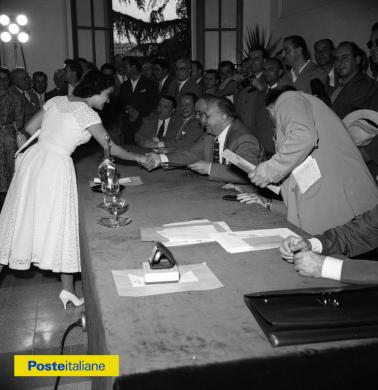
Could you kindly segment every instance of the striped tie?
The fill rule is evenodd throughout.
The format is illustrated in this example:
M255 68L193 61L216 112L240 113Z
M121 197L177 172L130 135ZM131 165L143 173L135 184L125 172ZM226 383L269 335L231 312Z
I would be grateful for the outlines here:
M215 138L214 145L213 158L213 162L218 163L220 163L220 157L219 146L219 142L217 138Z

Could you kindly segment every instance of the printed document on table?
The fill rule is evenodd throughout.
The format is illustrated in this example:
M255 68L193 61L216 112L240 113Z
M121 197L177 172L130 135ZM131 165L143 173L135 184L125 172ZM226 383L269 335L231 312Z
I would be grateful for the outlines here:
M195 220L168 224L158 227L141 227L141 241L158 241L162 242L167 246L176 246L189 245L210 242L214 241L211 235L216 232L222 232L231 231L228 225L224 221L214 222L204 219L206 220Z
M282 241L290 235L299 236L287 228L277 228L275 229L269 229L255 230L232 232L223 232L213 233L212 236L228 253L238 253L250 251L266 250L279 247Z
M293 170L292 173L301 192L303 194L314 184L321 178L321 174L320 170L316 161L312 156L308 156L304 162Z
M142 268L141 269L119 270L112 270L113 276L117 291L119 296L138 297L143 296L156 295L187 291L193 291L217 289L223 287L223 285L210 269L205 262L200 264L184 265L179 265L180 277L179 282L173 283L149 284L144 284L144 276Z

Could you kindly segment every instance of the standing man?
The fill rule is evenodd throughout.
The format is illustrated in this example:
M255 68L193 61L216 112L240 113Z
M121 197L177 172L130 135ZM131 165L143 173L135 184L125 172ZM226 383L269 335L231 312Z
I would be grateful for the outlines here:
M281 194L287 209L287 220L311 234L318 234L334 226L343 224L360 214L374 207L378 202L378 189L367 169L361 155L342 122L323 102L314 96L296 91L283 92L268 108L275 124L276 152L269 160L258 165L248 176L256 186L265 187L271 183L281 183Z
M37 97L35 93L31 89L31 81L29 76L25 69L21 68L16 68L11 71L10 75L11 79L11 85L8 90L15 95L19 99L21 103L22 111L24 116L24 120L23 127L39 109L39 102Z
M361 66L362 56L359 47L353 42L347 41L340 43L335 52L335 69L339 79L339 85L332 93L330 97L331 101L331 107L338 116L342 119L348 114L356 110L363 108L365 102L373 92L374 88L374 81L361 71Z
M177 60L175 66L175 70L176 82L174 85L174 95L176 101L180 101L181 95L188 93L192 93L197 97L201 96L202 93L200 85L196 83L196 81L190 78L191 74L191 62L187 59L182 58Z
M287 36L283 42L283 53L286 64L292 68L286 72L287 83L285 80L284 84L288 84L294 86L296 90L312 94L311 81L315 79L319 79L326 89L328 76L326 72L310 60L310 54L305 41L301 36Z
M159 98L165 95L169 95L174 96L176 86L175 82L174 77L170 75L169 70L169 64L167 60L163 58L159 58L154 61L153 66L153 70L154 78L158 81L159 94Z
M46 73L39 71L38 71L34 73L32 77L33 91L37 95L39 103L39 108L42 108L46 100L46 93L48 81Z
M335 73L334 65L335 53L335 48L332 40L325 38L327 39L322 39L315 42L314 47L314 53L315 59L317 63L328 75L328 94L332 93L332 92L338 84L338 77Z
M71 96L76 86L79 82L83 74L83 70L81 65L80 64L77 60L68 59L64 61L65 66L64 67L64 78L68 85L68 95Z
M149 115L157 105L158 97L158 91L156 83L146 78L142 73L142 67L138 60L134 57L127 57L124 61L127 80L121 86L118 99L122 115L121 120L121 144L135 144L134 137L142 122L143 117Z
M200 113L201 123L206 126L207 133L202 137L189 149L178 149L171 153L158 155L152 153L149 159L153 159L154 167L159 167L162 163L187 166L193 170L201 174L208 175L210 180L221 181L233 183L247 183L246 178L246 174L237 167L227 163L223 156L224 149L229 149L243 158L255 165L262 161L264 155L263 150L258 141L240 121L236 117L233 105L227 98L209 98L211 99L200 98L197 102L196 107L196 111Z

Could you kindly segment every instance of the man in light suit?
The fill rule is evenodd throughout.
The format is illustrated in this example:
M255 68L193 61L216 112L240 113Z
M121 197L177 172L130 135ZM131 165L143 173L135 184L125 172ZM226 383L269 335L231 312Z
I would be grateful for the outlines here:
M321 235L317 235L309 239L291 236L283 241L280 248L281 256L289 262L294 262L296 271L305 276L321 277L339 280L346 283L372 283L376 284L378 281L378 261L343 259L345 260L336 259L328 256L334 254L341 254L351 257L360 255L378 248L378 203L374 208L364 213L353 220L343 225L327 230Z
M210 180L222 181L233 183L247 183L246 178L246 174L238 168L226 162L223 156L224 149L228 149L255 165L262 161L264 157L263 149L256 138L249 131L236 117L233 105L227 98L210 98L208 99L200 98L197 103L196 107L197 111L201 112L201 123L205 124L207 133L188 150L184 149L179 149L172 153L165 154L160 155L152 154L151 158L154 162L154 168L164 163L179 166L187 166L198 173L208 175ZM219 149L216 148L218 143Z
M195 80L190 78L191 74L191 64L190 60L182 58L176 61L175 68L175 73L176 79L174 83L172 83L172 89L167 92L175 97L176 101L180 101L180 99L183 94L190 93L194 94L196 97L200 97L202 95L202 91L200 86Z
M333 111L320 100L311 95L295 91L288 91L283 93L268 107L276 125L276 153L269 160L258 165L248 176L256 186L265 187L271 183L281 183L281 194L287 208L287 217L290 222L311 234L318 234L329 228L343 224L360 214L372 208L378 201L378 189L366 166L358 149L341 121ZM303 185L310 178L308 185Z
M326 72L310 60L310 54L305 41L301 36L290 36L285 38L283 42L284 50L284 55L286 64L292 67L291 70L287 71L281 85L292 85L296 90L312 94L311 81L315 79L319 79L323 85L325 90L326 90L328 83L328 76Z

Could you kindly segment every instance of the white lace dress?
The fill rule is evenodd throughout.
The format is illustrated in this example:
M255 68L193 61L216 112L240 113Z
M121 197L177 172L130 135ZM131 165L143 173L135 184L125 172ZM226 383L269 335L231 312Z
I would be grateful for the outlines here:
M29 269L32 262L40 268L57 272L71 273L80 271L79 233L78 228L78 200L75 170L70 156L78 145L88 142L91 136L85 128L101 122L99 115L84 102L70 102L66 96L59 96L48 101L44 106L44 113L39 140L17 159L16 168L0 217L0 264L7 265L13 269L22 270Z

